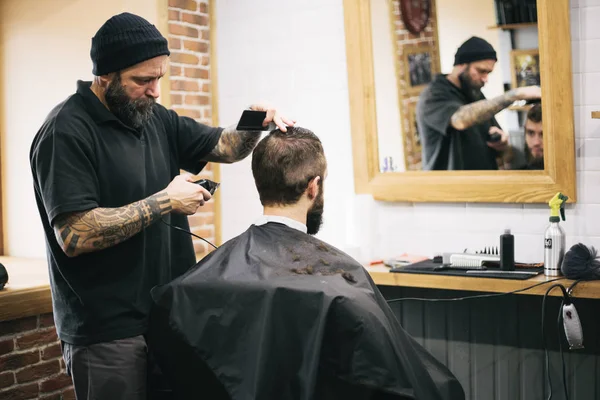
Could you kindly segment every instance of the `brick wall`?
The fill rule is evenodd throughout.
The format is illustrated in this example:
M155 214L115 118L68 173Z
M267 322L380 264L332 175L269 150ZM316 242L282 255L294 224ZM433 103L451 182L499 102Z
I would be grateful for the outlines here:
M48 400L75 399L70 377L66 375L60 344L57 338L52 313L4 322L0 322L0 399L7 400L17 400L38 398Z
M170 61L171 107L180 115L191 117L199 122L212 125L212 104L210 58L210 28L209 5L207 0L169 0L168 23L168 36L171 53ZM194 215L189 217L190 225L192 232L210 241L216 245L215 210L214 200L211 200ZM199 239L193 237L195 250L200 258L213 248ZM198 177L214 180L217 166L209 164Z
M399 99L401 108L404 156L407 170L421 170L421 150L416 130L414 114L416 105L420 91L412 89L406 71L406 52L417 52L421 49L432 49L431 56L432 76L440 71L439 54L439 45L437 35L436 1L430 1L430 14L428 22L424 29L418 34L411 33L406 27L402 19L399 0L392 0L392 21L395 38L395 47L398 89Z

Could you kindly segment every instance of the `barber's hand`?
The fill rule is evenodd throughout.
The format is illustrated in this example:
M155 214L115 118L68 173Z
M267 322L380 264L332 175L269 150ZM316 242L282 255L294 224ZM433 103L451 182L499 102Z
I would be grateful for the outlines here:
M193 182L193 175L188 174L184 174L175 177L165 189L170 199L173 212L189 215L195 214L199 207L203 206L205 202L211 199L211 194L201 186Z
M279 129L283 132L287 132L287 126L294 126L296 121L285 117L280 114L276 109L269 105L265 104L254 104L250 106L250 110L259 111L265 111L267 112L265 120L263 122L263 126L267 126L270 122L274 122Z
M509 136L507 133L495 126L491 126L493 127L490 127L489 134L491 135L495 133L500 134L501 138L501 139L495 142L487 142L488 146L498 151L504 151L508 148L509 140Z
M516 96L517 96L519 100L527 100L540 99L541 97L541 88L538 86L527 86L525 87L520 87L516 89Z

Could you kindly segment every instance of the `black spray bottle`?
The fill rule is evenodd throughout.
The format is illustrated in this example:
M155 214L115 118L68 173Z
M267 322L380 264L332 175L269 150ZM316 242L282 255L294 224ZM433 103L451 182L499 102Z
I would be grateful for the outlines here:
M512 271L515 269L514 260L514 237L511 233L510 229L506 229L504 233L500 237L500 266L501 270L508 271Z

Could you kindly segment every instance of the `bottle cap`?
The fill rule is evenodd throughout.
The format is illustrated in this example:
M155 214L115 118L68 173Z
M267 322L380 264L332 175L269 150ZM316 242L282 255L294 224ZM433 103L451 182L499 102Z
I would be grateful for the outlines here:
M504 230L504 234L511 234L511 230L507 228L507 229Z

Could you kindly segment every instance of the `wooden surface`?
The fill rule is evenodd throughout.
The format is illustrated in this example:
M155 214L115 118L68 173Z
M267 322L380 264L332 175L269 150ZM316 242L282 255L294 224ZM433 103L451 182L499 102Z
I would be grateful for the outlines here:
M518 106L510 106L506 109L510 110L524 112L528 112L533 106L531 103L530 105Z
M169 38L169 29L168 6L169 0L157 0L157 16L156 27L165 38ZM170 65L169 65L163 77L159 82L161 94L159 98L159 103L163 105L166 109L171 109L170 70Z
M592 111L592 119L600 119L600 111Z
M3 290L0 290L0 321L11 320L53 311L52 310L48 271L46 259L32 259L9 257L2 256L0 260L7 270L9 275L9 281Z
M52 310L47 263L45 259L32 259L9 257L0 257L0 261L6 268L9 274L9 282L0 293L0 321L11 320L53 311ZM550 279L542 275L528 280L511 280L471 277L467 278L442 275L392 273L383 264L366 267L376 285L451 290L460 290L499 293L512 291L525 288ZM600 299L600 281L578 283L573 292L573 296L580 298ZM551 284L550 282L519 294L543 295ZM574 281L566 280L558 281L567 287ZM560 294L560 290L553 290L550 294L556 296Z
M460 290L499 293L504 293L526 288L533 285L555 279L551 277L546 277L542 274L526 280L518 280L474 277L462 277L443 275L400 273L389 272L389 268L381 264L366 267L373 280L377 285L407 287L453 290ZM600 299L600 281L592 281L590 282L580 282L573 290L573 296L579 298ZM548 282L547 284L541 285L526 291L521 292L517 294L538 295L543 295L554 282ZM562 279L556 282L568 288L574 281ZM549 292L553 296L563 295L558 287Z
M371 193L369 182L371 177L378 171L377 139L376 135L367 133L377 131L374 72L370 16L370 7L368 1L344 0L343 5L344 9L348 83L351 123L355 189L356 193Z
M489 26L488 29L495 29L510 30L537 26L537 22L531 22L527 23L521 23L509 24L497 25Z
M209 15L209 33L210 81L211 113L213 126L220 126L219 116L218 99L217 55L216 46L217 41L216 32L217 34L216 22L217 18L216 13L216 0L209 0L209 5L208 9ZM222 208L221 193L218 189L214 197L214 215L215 245L219 247L222 243ZM211 163L211 167L213 172L213 177L215 182L220 182L221 178L220 171L220 163Z
M377 126L370 13L369 2L361 0L343 0L346 40L346 48L355 187L356 193L370 193L376 200L422 202L492 202L515 203L546 203L559 191L569 196L569 202L576 202L575 147L571 61L571 46L569 0L538 0L538 17L541 82L543 97L542 105L544 116L544 143L545 171L435 171L379 172L379 164L377 132L386 128Z

